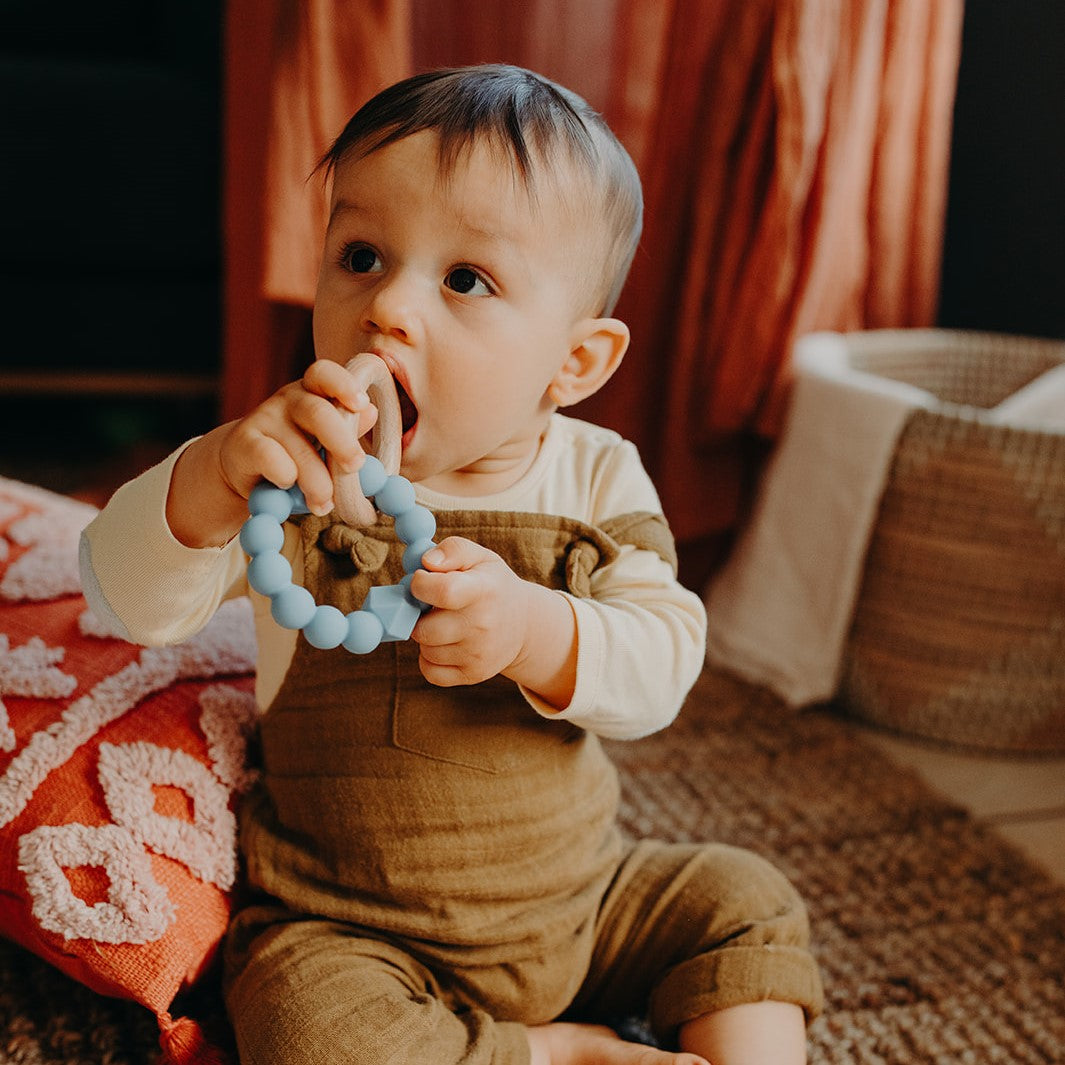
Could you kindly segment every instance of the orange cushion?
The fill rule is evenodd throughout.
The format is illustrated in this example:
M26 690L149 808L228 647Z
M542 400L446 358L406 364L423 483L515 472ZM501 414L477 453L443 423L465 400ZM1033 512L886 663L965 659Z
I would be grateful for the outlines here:
M243 759L256 716L253 690L254 642L247 601L226 604L202 634L179 646L145 650L114 636L87 610L77 577L78 533L95 512L89 506L0 477L0 932L101 993L130 998L154 1011L166 1030L172 999L205 971L224 934L237 877L235 800L251 781Z

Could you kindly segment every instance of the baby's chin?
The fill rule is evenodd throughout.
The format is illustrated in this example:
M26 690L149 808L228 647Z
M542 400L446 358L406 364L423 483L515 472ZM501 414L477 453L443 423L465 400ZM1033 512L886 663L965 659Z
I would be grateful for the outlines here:
M484 474L475 467L453 468L441 468L434 463L416 460L409 463L405 455L400 472L412 482L430 491L451 496L473 496L487 494L488 488Z
M465 465L443 469L437 467L431 470L418 467L423 464L404 459L405 466L412 472L404 474L407 478L431 491L451 496L464 497L477 497L494 495L509 489L521 479L535 462L538 448L526 449L520 455L513 451L505 451L491 454Z
M399 473L414 484L432 488L434 482L447 477L449 472L419 453L419 449L414 444L413 438L416 433L416 427L413 432L404 435L404 442Z

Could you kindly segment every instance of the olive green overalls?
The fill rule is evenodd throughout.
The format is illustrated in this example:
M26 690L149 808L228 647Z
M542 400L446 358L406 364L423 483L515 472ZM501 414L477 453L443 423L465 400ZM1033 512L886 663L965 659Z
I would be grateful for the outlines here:
M234 921L227 945L227 1003L244 1065L399 1065L518 1065L530 1059L524 1025L548 1022L571 1008L605 1018L649 1011L657 1031L668 1037L682 1021L735 1002L779 997L817 1011L817 970L805 950L806 926L802 905L782 876L753 854L722 846L623 843L615 823L619 791L616 773L594 734L535 713L512 681L499 677L474 686L439 688L420 675L416 642L386 643L367 656L315 649L299 638L291 666L261 725L263 777L241 810L241 841L253 895ZM672 557L672 540L661 517L632 514L598 530L575 521L532 514L463 511L438 513L438 537L462 535L498 553L525 579L587 596L590 574L630 542ZM401 548L388 521L357 531L328 518L301 518L306 585L318 601L357 610L371 584L393 584L402 577Z

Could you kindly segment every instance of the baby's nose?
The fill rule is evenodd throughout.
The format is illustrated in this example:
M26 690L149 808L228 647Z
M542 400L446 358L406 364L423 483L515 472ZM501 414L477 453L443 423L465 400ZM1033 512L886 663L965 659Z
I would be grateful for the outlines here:
M375 287L372 299L367 306L362 326L365 331L394 337L411 343L416 342L420 329L419 301L414 282L401 276L383 281Z

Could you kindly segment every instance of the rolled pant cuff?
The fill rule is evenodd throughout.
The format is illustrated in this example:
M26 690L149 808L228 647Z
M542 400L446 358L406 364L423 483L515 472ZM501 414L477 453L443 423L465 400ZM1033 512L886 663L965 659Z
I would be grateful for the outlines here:
M813 956L805 949L792 946L764 945L753 947L737 947L691 959L671 970L652 995L649 1020L656 1036L668 1040L674 1038L679 1027L687 1021L737 1005L763 1001L776 1001L798 1004L810 1019L823 1010L823 991L819 972Z

